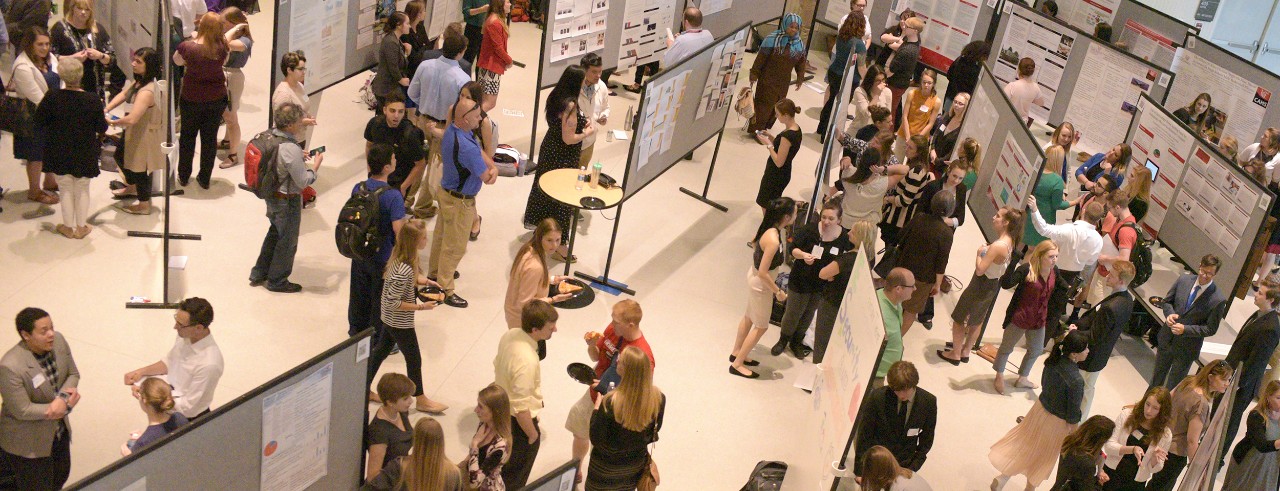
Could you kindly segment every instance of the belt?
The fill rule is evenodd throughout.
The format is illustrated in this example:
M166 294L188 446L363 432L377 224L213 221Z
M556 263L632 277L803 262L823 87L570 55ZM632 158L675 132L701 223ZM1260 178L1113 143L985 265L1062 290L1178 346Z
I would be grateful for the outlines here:
M443 123L446 121L432 117L430 115L422 114L428 120L435 123Z
M445 190L445 192L450 195L456 198L461 199L474 199L476 195L465 195L461 193L451 190Z
M301 195L297 193L290 194L277 192L272 196L277 199L290 199Z

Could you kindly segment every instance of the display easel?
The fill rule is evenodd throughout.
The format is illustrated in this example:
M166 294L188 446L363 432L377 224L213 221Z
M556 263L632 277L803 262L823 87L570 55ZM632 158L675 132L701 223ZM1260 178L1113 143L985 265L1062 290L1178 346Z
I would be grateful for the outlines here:
M166 164L163 172L164 178L164 192L163 225L162 232L127 231L128 237L149 238L157 238L162 240L163 262L162 298L160 303L148 302L127 302L124 307L138 309L176 309L178 304L170 300L170 240L201 240L202 236L194 234L179 234L171 233L171 195L180 194L180 190L175 190L171 171L177 147L174 142L174 98L170 97L167 90L162 90L165 94L167 115L166 120L166 142L160 145L166 159ZM170 6L168 2L160 2L160 18L157 23L161 26L160 44L161 53L170 53L172 17L169 13ZM163 56L163 73L171 74L171 56ZM170 84L164 83L162 88L167 89Z
M859 410L854 422L853 429L848 438L844 449L838 462L832 462L833 470L838 472L829 491L837 491L843 477L838 474L846 474L850 471L843 465L847 461L855 443L860 426L865 419L865 411ZM864 404L874 389L874 384L877 378L875 375L876 370L873 371L865 386L866 387L860 399ZM881 343L876 357L875 366L879 367L884 355L887 345L887 339Z

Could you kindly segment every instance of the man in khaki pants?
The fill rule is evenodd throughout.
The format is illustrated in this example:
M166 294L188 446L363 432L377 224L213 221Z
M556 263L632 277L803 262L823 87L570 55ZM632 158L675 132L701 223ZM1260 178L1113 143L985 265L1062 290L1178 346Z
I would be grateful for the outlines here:
M424 61L417 67L407 90L408 95L416 104L421 117L420 122L426 136L428 149L427 165L416 190L411 189L409 194L416 194L412 207L412 213L419 218L429 218L437 213L432 201L440 201L441 192L441 138L445 130L445 121L448 110L458 99L459 89L471 79L458 63L467 48L467 40L459 31L450 29L444 33L443 56Z
M488 167L483 157L483 151L474 134L481 121L481 111L476 102L460 98L453 109L452 122L445 130L440 147L443 161L439 183L441 192L437 196L440 208L432 239L428 276L439 282L446 296L444 303L452 307L465 308L469 303L455 293L455 274L458 265L466 251L472 226L476 218L475 198L483 184L493 184L497 177L497 171Z

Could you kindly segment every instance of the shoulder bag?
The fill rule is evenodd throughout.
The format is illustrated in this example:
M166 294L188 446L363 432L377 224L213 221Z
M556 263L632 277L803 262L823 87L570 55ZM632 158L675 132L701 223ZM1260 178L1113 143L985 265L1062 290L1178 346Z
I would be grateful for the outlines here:
M650 442L647 461L643 472L637 485L637 491L654 491L659 486L661 481L658 466L653 458L653 451L657 437L655 425L656 421L650 424L649 436Z
M6 131L12 133L16 138L31 139L34 133L33 120L35 105L16 92L16 66L6 85L3 93L0 97L0 131Z

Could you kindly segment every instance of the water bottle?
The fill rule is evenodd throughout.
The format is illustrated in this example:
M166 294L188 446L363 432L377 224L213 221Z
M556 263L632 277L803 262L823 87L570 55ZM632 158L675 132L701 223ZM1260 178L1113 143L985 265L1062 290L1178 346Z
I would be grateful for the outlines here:
M602 163L598 162L592 165L592 169L590 175L590 187L594 189L599 187L599 183L600 177L602 170Z
M579 172L575 186L575 189L581 191L587 178L587 166L583 165L585 166L580 167Z

